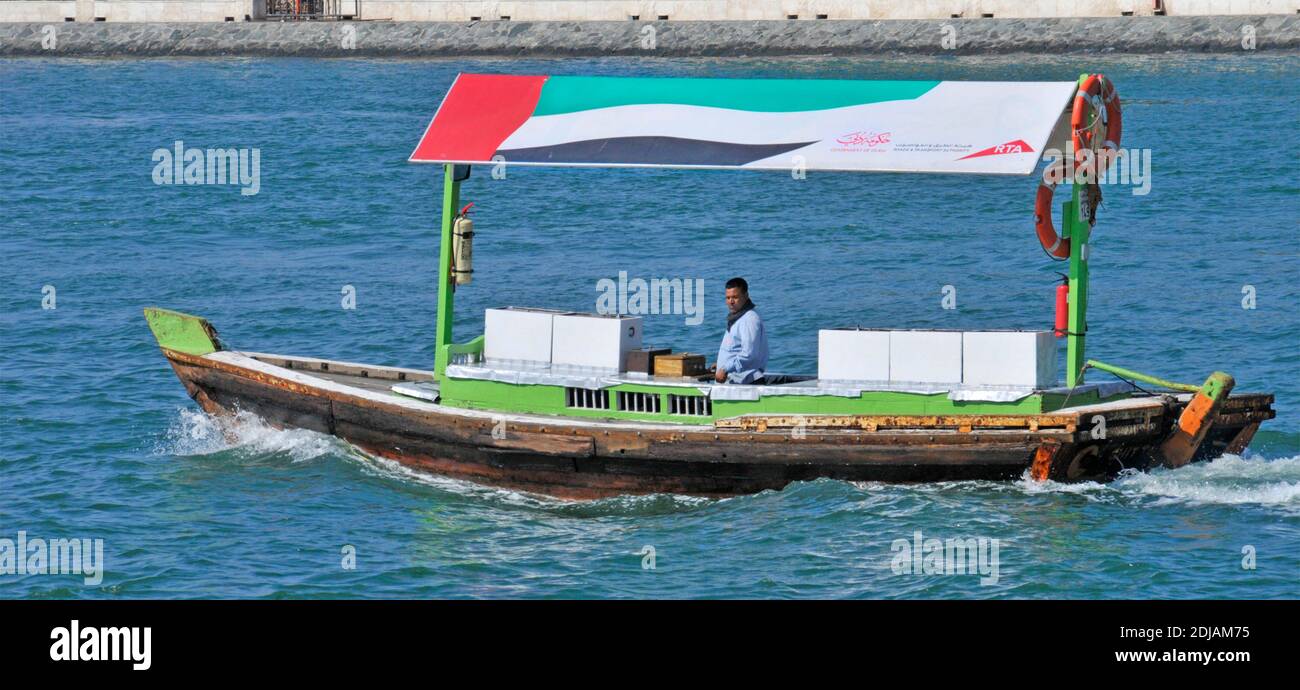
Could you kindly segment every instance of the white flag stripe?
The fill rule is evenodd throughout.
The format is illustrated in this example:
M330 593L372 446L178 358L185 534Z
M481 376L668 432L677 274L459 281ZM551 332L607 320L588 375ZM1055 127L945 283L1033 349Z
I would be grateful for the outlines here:
M1032 171L1052 131L1078 86L1072 82L943 82L919 98L812 111L760 112L675 104L644 104L620 106L531 118L500 145L503 150L552 146L570 142L629 137L671 137L739 144L817 142L793 152L750 163L745 167L790 168L792 155L802 155L807 169L906 171L1026 174ZM1031 150L957 160L971 153L1014 141L1024 141Z

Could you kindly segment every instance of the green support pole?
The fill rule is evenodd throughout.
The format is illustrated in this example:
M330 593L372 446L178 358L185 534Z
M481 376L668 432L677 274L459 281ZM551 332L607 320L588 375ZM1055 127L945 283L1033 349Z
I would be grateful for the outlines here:
M1064 205L1062 216L1064 225L1070 237L1071 253L1069 259L1069 279L1067 353L1067 385L1072 387L1083 383L1085 358L1085 334L1087 330L1086 314L1088 286L1088 267L1087 258L1090 229L1088 222L1079 218L1081 185L1077 181L1071 184L1071 200Z
M1064 205L1062 217L1063 230L1069 235L1071 253L1069 259L1067 356L1066 385L1072 387L1083 383L1085 363L1085 336L1087 329L1086 315L1088 291L1088 245L1091 227L1085 218L1080 217L1080 206L1081 186L1076 170L1072 180L1070 200ZM1081 74L1077 84L1082 85L1088 75Z
M459 201L460 182L455 179L455 166L447 163L444 167L444 179L437 296L438 304L436 331L435 370L437 379L442 379L447 363L447 348L452 342L452 329L454 298L451 270L452 250L452 234Z
M1121 378L1139 381L1168 389L1194 393L1202 390L1203 386L1180 383L1156 377L1095 360L1087 360L1087 366L1111 373ZM1218 371L1215 375L1228 376ZM1207 388L1207 396L1211 395Z

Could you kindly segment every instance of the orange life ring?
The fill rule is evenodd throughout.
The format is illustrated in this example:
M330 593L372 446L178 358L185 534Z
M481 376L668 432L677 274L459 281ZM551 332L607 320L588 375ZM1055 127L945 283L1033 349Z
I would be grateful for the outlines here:
M1077 162L1076 167L1090 165L1094 141L1093 118L1100 117L1106 132L1101 148L1109 151L1098 163L1094 174L1099 176L1119 153L1122 134L1121 103L1113 84L1101 74L1093 74L1086 77L1076 93L1071 114L1071 136Z
M1107 131L1101 147L1108 152L1100 158L1092 174L1094 182L1119 153L1122 134L1121 103L1113 84L1101 74L1086 76L1080 85L1073 103L1071 117L1071 137L1076 159L1076 176L1080 167L1087 169L1095 167L1091 160L1094 140L1094 118L1099 116ZM1038 239L1046 252L1055 258L1064 259L1070 257L1070 242L1058 234L1052 223L1052 200L1056 185L1067 177L1064 161L1058 161L1045 169L1035 198L1035 227Z
M1071 243L1057 233L1052 222L1052 202L1054 190L1059 180L1064 178L1064 160L1059 161L1045 169L1037 191L1035 203L1035 227L1038 238L1044 250L1053 257L1064 259L1070 256Z

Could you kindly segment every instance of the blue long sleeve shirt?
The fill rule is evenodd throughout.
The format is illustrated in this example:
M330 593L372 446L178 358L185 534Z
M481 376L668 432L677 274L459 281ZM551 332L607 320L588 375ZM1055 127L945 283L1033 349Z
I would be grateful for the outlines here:
M726 372L728 383L749 383L764 376L768 358L768 346L763 323L756 310L751 309L743 315L728 329L723 338L717 358L717 365L719 369Z

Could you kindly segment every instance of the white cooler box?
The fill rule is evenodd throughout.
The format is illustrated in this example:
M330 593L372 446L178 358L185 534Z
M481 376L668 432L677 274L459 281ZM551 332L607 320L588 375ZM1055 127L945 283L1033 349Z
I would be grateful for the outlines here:
M894 382L910 382L944 384L958 384L962 382L963 362L963 333L959 331L925 330L895 330L890 332L890 380Z
M818 380L887 381L894 383L959 384L970 386L1011 386L1041 389L1055 387L1057 379L1057 343L1051 331L971 331L852 329L819 330Z
M1032 387L1040 390L1056 386L1058 352L1056 340L1051 331L974 331L963 334L963 383L970 385L1002 385Z
M554 316L567 313L556 310L514 307L487 309L485 313L484 358L492 360L500 360L533 364L550 364L552 356L552 337Z
M863 329L844 328L819 331L818 380L880 381L885 382L959 384L962 376L962 332L955 331Z
M820 330L818 336L818 380L867 381L889 381L890 332L885 330L842 328Z
M643 327L642 318L629 316L566 313L554 316L551 352L552 365L587 368L613 372L626 372L628 351L641 348Z

